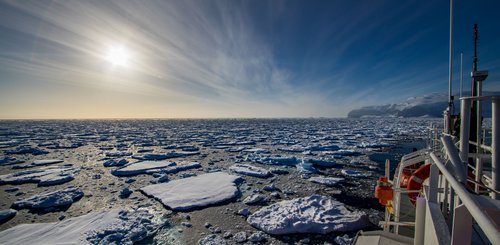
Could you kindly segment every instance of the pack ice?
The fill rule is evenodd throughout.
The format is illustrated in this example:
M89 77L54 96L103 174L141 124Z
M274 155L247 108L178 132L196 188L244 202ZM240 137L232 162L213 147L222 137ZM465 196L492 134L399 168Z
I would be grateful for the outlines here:
M94 212L85 215L68 219L60 222L50 223L22 224L0 232L0 244L22 245L27 244L34 245L59 244L132 244L154 234L160 225L152 221L153 216L145 211L139 211L129 212L117 209L109 211Z
M326 196L314 195L280 202L262 208L251 215L247 218L247 222L253 226L269 234L280 235L298 233L314 233L325 234L331 232L346 232L361 229L369 224L368 220L363 212L352 212L346 209L344 204Z
M155 184L144 187L139 189L144 193L157 199L163 204L172 210L181 211L185 211L205 207L211 205L218 204L236 197L240 193L235 182L241 177L221 172L215 172L188 178L174 180L167 183Z

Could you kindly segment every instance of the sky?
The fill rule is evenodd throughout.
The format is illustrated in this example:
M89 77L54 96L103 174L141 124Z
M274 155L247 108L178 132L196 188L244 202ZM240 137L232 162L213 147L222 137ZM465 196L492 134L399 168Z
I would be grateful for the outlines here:
M449 1L380 0L326 1L201 0L71 1L9 1L1 0L0 5L0 119L137 118L243 118L282 117L345 117L350 110L365 106L400 102L408 97L448 91ZM460 74L460 53L463 53L464 88L469 91L473 49L473 23L479 24L479 70L489 70L489 77L484 83L484 90L500 92L500 0L482 0L478 1L454 1L453 91L458 93Z

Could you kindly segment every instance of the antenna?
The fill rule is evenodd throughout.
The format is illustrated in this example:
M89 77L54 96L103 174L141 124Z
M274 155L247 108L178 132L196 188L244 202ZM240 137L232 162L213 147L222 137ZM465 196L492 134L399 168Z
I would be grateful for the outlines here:
M463 95L463 68L462 70L463 66L463 51L460 55L460 97L464 96Z
M452 86L452 47L453 41L452 43L453 25L453 0L450 0L450 21L449 40L449 92L448 109L449 113L453 112L451 110L453 105Z

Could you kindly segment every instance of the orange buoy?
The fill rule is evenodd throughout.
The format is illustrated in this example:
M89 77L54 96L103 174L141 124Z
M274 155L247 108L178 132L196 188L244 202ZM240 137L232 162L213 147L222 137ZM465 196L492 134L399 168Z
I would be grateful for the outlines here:
M414 172L409 181L407 185L407 190L411 191L416 190L420 190L422 187L423 182L429 177L431 164L427 164L422 166ZM412 203L415 204L417 196L420 194L416 192L409 192L408 195Z
M374 196L379 199L379 203L383 205L387 205L389 201L392 201L393 197L393 190L389 182L388 181L387 177L381 176L380 175L379 180L377 185L375 188Z

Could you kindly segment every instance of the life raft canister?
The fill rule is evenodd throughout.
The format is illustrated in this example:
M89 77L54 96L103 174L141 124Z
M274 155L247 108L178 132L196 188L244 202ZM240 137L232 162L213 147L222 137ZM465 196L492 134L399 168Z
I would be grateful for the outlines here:
M407 190L412 191L416 190L420 190L422 187L423 182L429 177L431 164L421 166L418 170L416 170L410 178L410 179L407 186ZM418 192L411 192L407 194L414 205L419 194Z
M393 190L386 176L380 176L376 187L375 188L374 196L379 199L379 203L383 205L387 205L393 198Z

